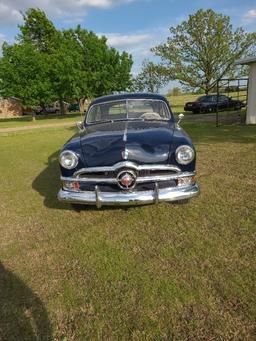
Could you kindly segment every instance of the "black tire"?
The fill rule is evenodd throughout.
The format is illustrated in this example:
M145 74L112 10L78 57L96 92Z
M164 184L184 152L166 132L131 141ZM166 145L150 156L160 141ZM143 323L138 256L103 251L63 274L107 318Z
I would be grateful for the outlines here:
M209 109L207 108L200 108L199 110L199 114L203 114L207 113Z
M79 204L71 204L72 207L74 211L79 212L84 209L85 205Z
M240 103L238 103L234 106L234 110L241 110L241 106L242 107Z

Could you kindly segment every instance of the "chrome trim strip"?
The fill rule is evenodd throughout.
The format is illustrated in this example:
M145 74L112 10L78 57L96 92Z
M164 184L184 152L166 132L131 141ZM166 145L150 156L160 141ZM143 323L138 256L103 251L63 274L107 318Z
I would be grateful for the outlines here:
M116 171L121 168L129 168L134 169L138 171L145 170L165 170L170 171L181 172L181 170L179 167L172 165L149 164L143 165L137 165L136 163L128 161L122 161L124 162L119 162L112 166L93 167L83 168L79 170L74 173L74 177L78 177L80 174L85 173L106 172Z
M75 182L86 183L91 182L96 184L97 183L103 183L110 184L117 183L116 178L81 178L65 177L61 177L61 181L71 181Z
M163 181L167 181L177 179L183 177L187 177L194 176L196 172L184 172L180 173L167 175L145 176L140 177L140 176L137 177L136 182L137 183L152 182ZM98 177L92 178L85 178L87 177L81 178L65 177L61 177L62 182L63 181L69 181L85 183L91 182L96 183L117 184L117 179L115 178L96 178Z
M96 204L97 208L101 208L101 202L100 195L100 191L98 186L95 186L95 192Z
M158 204L159 202L159 186L157 182L155 184L155 203Z
M154 203L156 202L156 190L139 192L133 191L114 192L114 193L107 192L103 192L96 194L98 191L75 192L71 192L61 189L58 194L58 199L63 202L78 204L82 204L95 205L96 203L97 207L103 205L140 205ZM160 189L157 196L159 202L169 202L187 199L197 196L199 193L199 186L195 184L191 186L181 187Z
M127 134L128 128L128 124L126 121L125 126L125 128L123 137L123 141L126 142L127 142Z

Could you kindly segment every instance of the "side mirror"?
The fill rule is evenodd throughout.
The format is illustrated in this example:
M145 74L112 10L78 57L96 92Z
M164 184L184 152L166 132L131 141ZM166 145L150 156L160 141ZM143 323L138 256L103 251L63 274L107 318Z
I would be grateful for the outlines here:
M84 130L84 126L82 120L81 122L77 122L76 125L77 129L78 127L79 132L82 132Z
M179 125L183 118L184 118L184 114L182 113L181 112L178 116L178 120L177 124Z

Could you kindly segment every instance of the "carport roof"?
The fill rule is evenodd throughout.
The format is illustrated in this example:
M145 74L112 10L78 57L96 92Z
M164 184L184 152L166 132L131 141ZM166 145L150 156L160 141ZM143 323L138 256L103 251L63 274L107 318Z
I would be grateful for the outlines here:
M250 56L252 57L248 57L243 59L238 60L235 64L238 65L245 65L253 63L256 63L256 56Z

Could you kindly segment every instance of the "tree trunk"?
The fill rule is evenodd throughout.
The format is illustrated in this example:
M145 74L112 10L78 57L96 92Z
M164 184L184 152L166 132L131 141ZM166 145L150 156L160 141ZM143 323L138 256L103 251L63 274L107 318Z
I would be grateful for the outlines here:
M61 99L60 101L59 99L60 107L60 114L62 115L66 114L65 113L64 101Z
M80 113L84 113L85 104L85 100L86 99L83 98L79 99L79 103Z

